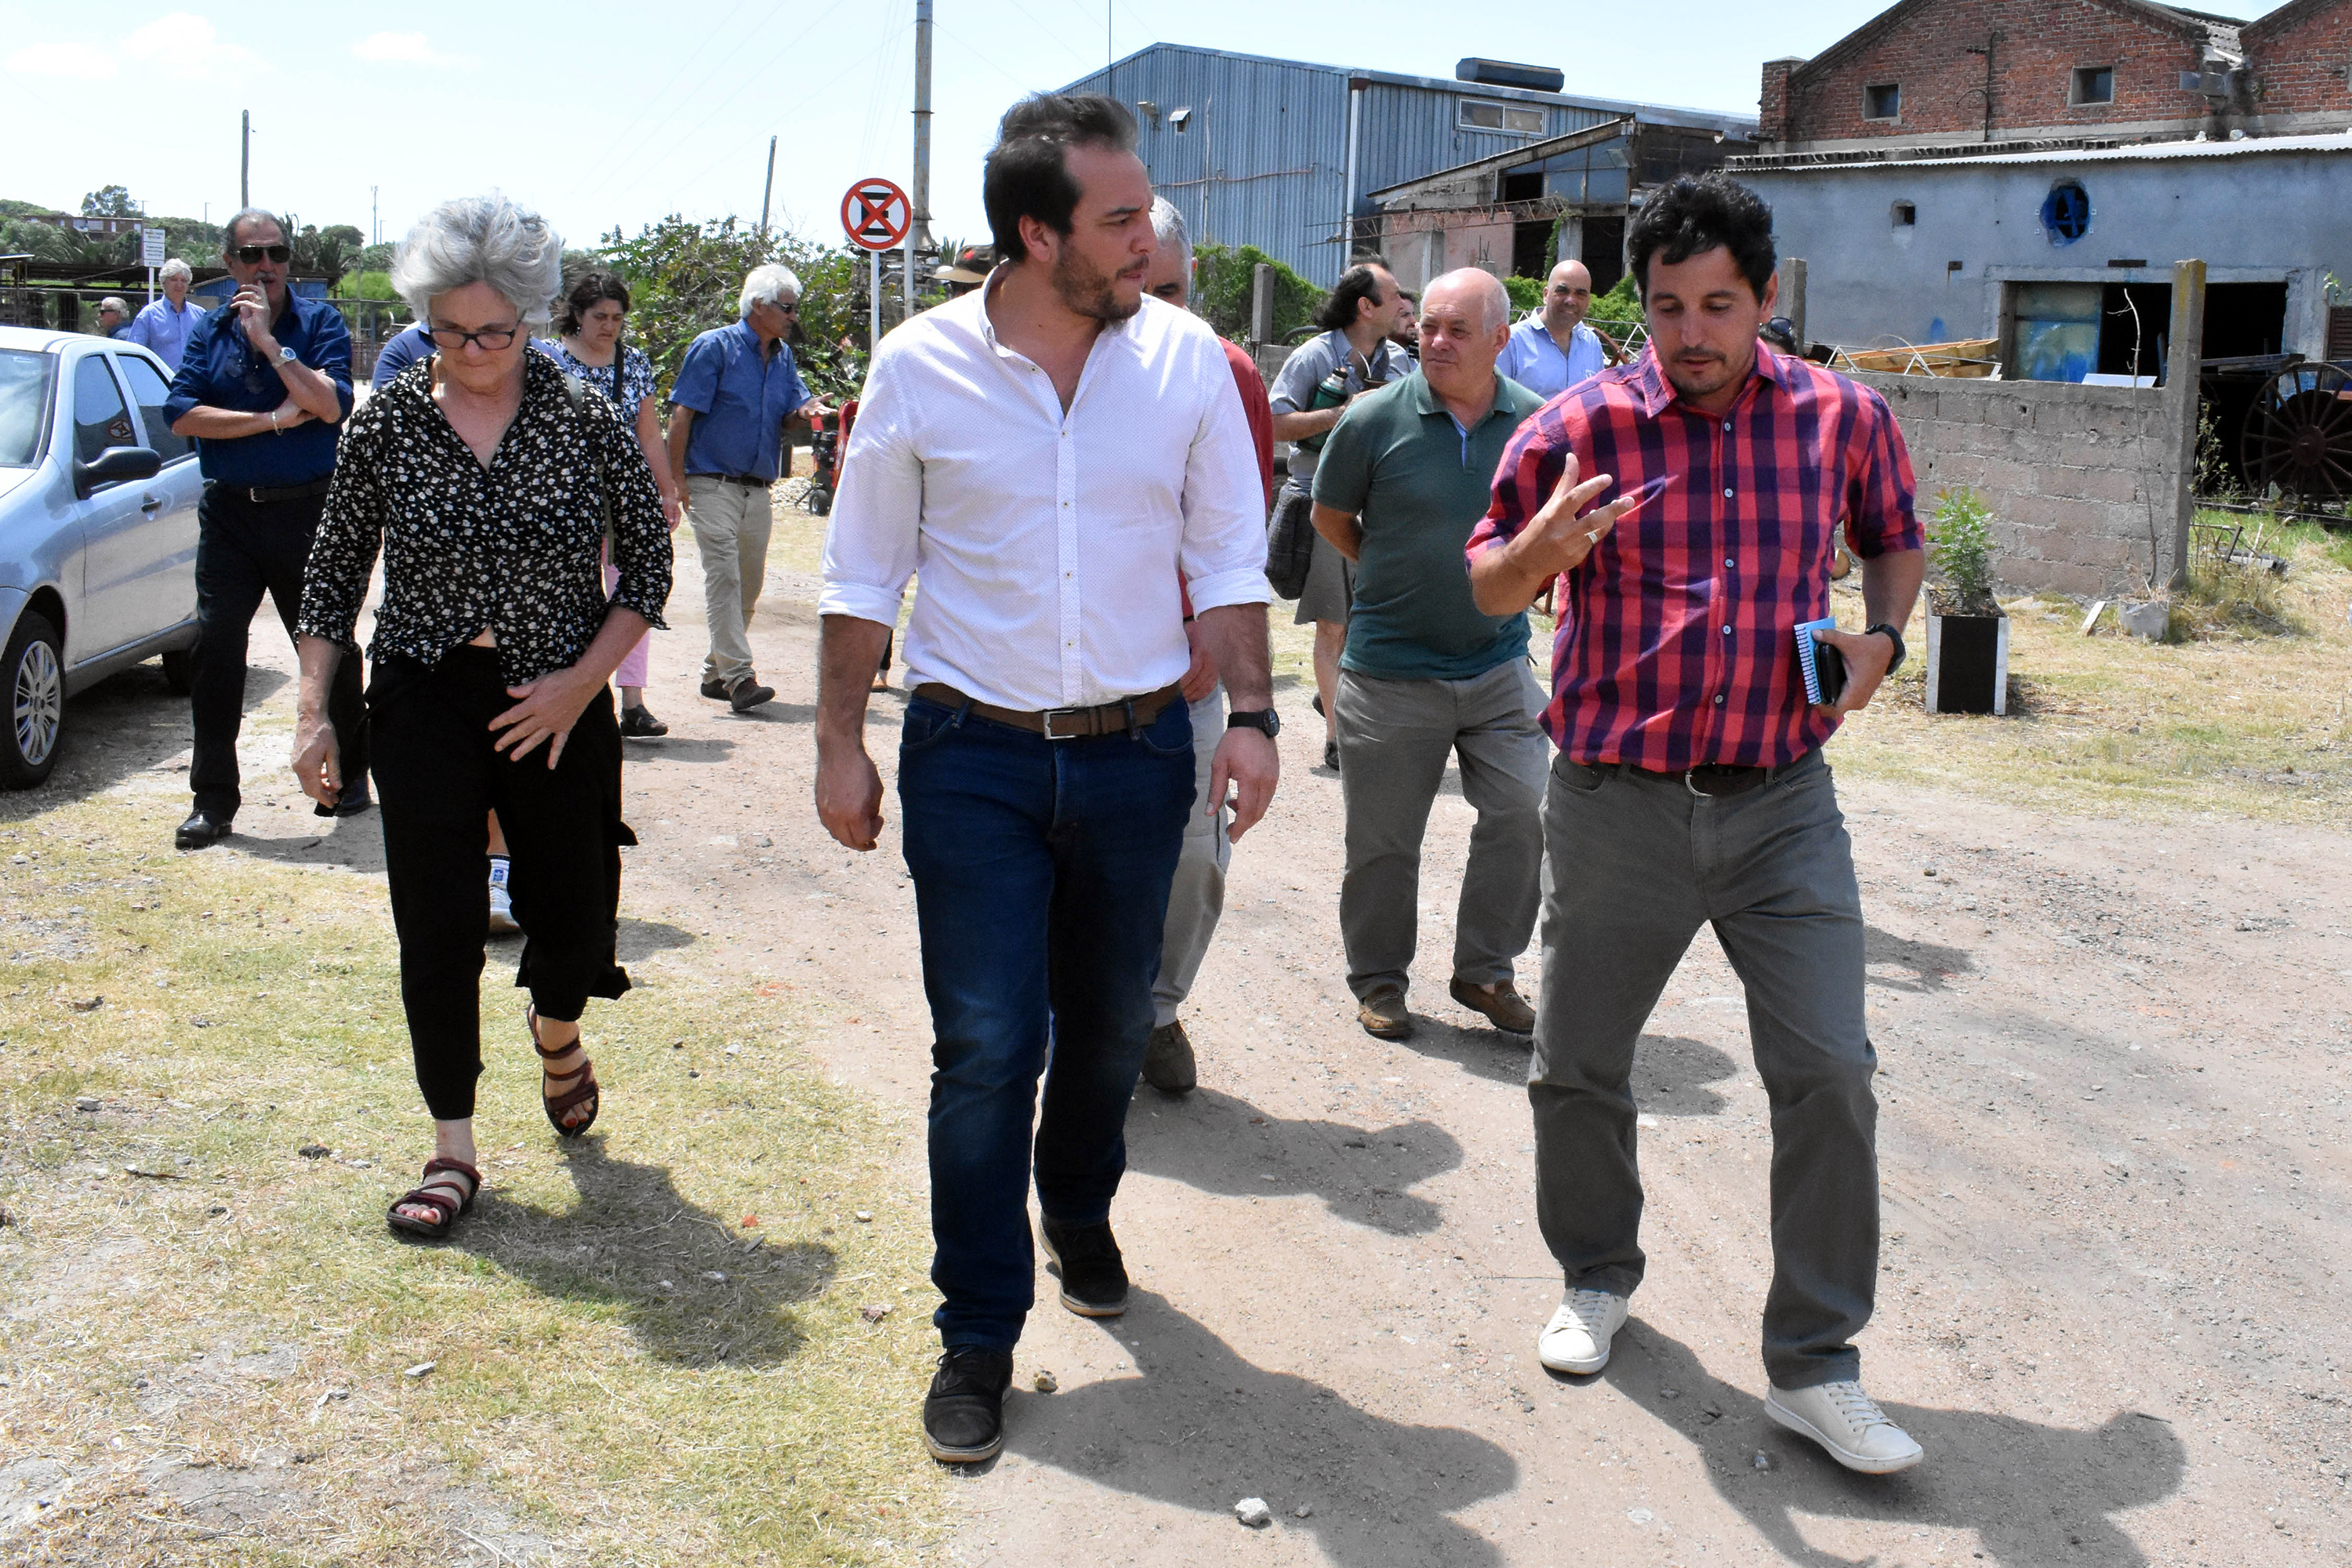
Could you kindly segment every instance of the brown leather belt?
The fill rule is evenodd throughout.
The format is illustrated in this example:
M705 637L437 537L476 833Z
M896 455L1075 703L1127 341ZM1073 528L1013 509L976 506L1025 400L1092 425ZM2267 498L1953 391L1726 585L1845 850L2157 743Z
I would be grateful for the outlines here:
M926 682L913 689L913 697L940 706L962 710L990 721L1039 734L1053 742L1128 733L1149 726L1171 702L1181 700L1181 687L1175 683L1149 694L1092 707L1026 711L1007 709L979 701L944 683Z

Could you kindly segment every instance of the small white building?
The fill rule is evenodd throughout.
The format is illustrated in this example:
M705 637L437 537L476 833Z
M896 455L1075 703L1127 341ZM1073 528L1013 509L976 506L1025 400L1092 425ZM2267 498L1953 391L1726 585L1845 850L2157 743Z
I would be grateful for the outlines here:
M2352 357L2352 312L2330 300L2331 276L2352 279L2352 135L2341 132L2036 150L1909 147L1872 154L1770 154L1733 160L1727 167L1771 205L1780 254L1807 261L1806 332L1811 341L1856 346L1995 338L2007 378L2079 381L2087 374L2157 375L2162 363L2174 262L2201 258L2210 268L2202 354L2208 358L2294 353L2322 359Z

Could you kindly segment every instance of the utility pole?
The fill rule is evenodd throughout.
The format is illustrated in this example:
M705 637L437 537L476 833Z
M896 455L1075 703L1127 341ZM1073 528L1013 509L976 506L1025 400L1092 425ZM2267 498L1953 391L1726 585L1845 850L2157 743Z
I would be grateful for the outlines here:
M380 207L380 186L371 185L371 246L381 243Z
M916 311L918 252L933 245L929 225L929 187L932 117L930 90L932 54L933 0L917 0L913 155L909 225L905 242L903 281L907 317L911 318Z
M240 163L240 208L250 206L249 175L250 164L250 138L251 134L250 111L246 110L242 116Z
M768 153L766 180L763 188L760 232L763 240L768 232L774 165L778 137L772 134Z

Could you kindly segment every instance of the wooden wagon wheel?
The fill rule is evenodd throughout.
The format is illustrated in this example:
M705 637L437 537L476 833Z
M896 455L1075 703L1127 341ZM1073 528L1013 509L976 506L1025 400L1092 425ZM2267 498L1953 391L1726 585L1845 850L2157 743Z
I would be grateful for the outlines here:
M2242 468L2259 496L2275 486L2282 496L2308 510L2352 497L2352 377L2334 364L2308 361L2282 369L2263 384L2248 414L2242 444Z

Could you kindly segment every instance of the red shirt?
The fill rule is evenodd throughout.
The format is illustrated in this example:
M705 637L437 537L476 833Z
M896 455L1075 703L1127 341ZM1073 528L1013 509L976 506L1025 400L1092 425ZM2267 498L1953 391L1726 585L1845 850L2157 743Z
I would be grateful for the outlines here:
M1263 377L1248 353L1229 340L1221 340L1244 409L1245 417L1257 455L1262 484L1269 510L1274 497L1272 417L1268 395Z
M1681 405L1653 356L1601 374L1555 397L1519 428L1497 468L1491 507L1466 544L1469 558L1516 535L1550 494L1572 449L1586 478L1606 473L1616 480L1603 502L1665 476L1669 485L1626 517L1560 584L1551 701L1542 721L1566 757L1589 765L1622 763L1662 773L1705 764L1784 765L1822 744L1838 721L1806 703L1795 649L1795 626L1827 616L1835 531L1842 525L1856 556L1921 549L1909 458L1895 420L1881 395L1826 369L1759 345L1756 373L1729 411L1710 418Z

